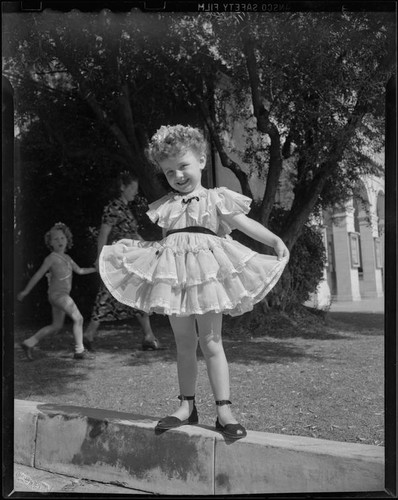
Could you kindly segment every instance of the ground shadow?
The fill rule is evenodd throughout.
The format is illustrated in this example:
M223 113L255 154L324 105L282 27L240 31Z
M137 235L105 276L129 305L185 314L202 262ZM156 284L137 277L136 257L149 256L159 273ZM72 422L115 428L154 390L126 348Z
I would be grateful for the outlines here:
M355 332L361 335L373 335L375 336L384 335L384 327L385 315L381 313L351 312L328 312L326 319L326 324L335 328L343 328L351 332Z
M38 398L53 394L57 397L68 397L71 385L77 385L84 392L85 384L95 371L97 377L106 376L114 369L142 366L147 367L161 363L167 371L169 365L175 369L176 351L172 332L167 318L159 317L152 320L153 331L165 349L156 351L142 351L142 332L137 322L133 323L106 324L99 329L95 344L96 351L94 360L77 361L73 360L73 337L70 324L60 333L44 339L34 354L35 360L31 362L27 361L17 343L32 334L32 327L28 330L18 329L15 333L14 393L17 398L28 399L33 395ZM229 363L239 363L247 365L266 364L285 364L306 359L321 363L327 356L327 351L313 352L314 340L355 340L359 335L383 335L384 314L338 313L329 313L323 331L320 325L307 336L301 331L295 331L291 326L274 333L268 330L261 336L261 330L257 329L257 335L242 331L240 336L236 331L228 332L228 322L225 327L224 340L225 349ZM203 357L198 347L198 358Z

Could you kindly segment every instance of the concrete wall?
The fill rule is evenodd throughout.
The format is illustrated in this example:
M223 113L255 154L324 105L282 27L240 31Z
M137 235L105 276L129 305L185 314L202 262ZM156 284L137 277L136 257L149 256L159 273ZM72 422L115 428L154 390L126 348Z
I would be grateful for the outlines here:
M14 462L24 465L84 479L117 484L144 491L163 494L208 495L274 493L296 493L384 491L384 447L328 441L311 438L249 431L247 437L237 442L226 442L220 434L207 426L186 426L158 435L154 432L156 420L147 416L80 407L15 400Z

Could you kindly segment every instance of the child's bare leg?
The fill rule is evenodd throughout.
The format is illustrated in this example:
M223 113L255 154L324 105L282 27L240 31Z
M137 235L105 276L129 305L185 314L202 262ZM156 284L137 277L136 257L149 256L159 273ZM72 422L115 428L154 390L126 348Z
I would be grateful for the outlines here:
M32 336L24 341L23 343L30 348L34 347L36 345L44 338L50 334L58 332L62 327L64 323L65 315L64 311L53 305L52 308L52 323L42 328Z
M205 359L209 378L215 400L229 400L230 396L229 369L222 342L221 330L222 328L222 313L209 313L202 315L198 315L197 318L199 333L199 340L201 349ZM221 406L216 406L217 414L221 425L237 423L231 412L229 404Z
M64 295L58 299L57 302L58 307L62 308L65 313L72 319L73 323L73 332L75 343L75 352L80 353L84 351L83 342L83 318L75 303L72 298L68 295Z
M177 366L180 394L184 396L194 396L196 391L197 369L197 357L196 357L198 341L195 325L195 316L183 317L170 316L169 319L174 334L177 350ZM182 400L179 409L171 415L183 420L187 419L193 410L193 400Z

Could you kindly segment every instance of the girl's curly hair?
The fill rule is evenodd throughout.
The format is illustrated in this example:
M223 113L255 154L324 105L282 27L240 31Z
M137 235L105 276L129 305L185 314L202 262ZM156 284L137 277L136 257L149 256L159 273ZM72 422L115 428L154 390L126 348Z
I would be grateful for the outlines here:
M197 128L189 126L184 126L179 124L173 126L169 125L160 127L152 137L146 152L149 159L155 166L158 166L158 162L170 157L185 153L188 149L192 150L200 156L206 155L207 149L207 142L202 132Z
M67 247L65 248L70 249L73 245L73 237L71 232L68 226L61 222L59 222L53 225L50 230L46 233L44 238L46 246L51 250L53 250L53 249L50 243L51 237L51 233L53 230L57 230L61 231L65 234L67 241Z

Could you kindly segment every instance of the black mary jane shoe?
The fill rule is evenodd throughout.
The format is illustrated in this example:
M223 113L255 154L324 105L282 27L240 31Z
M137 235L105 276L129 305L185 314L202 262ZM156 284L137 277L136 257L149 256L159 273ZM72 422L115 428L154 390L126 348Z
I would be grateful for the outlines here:
M239 423L233 424L227 424L224 426L220 424L218 417L215 424L217 432L218 430L226 439L231 440L237 440L243 438L247 436L247 432L245 428ZM216 405L221 406L227 404L233 404L228 400L220 400L216 401Z
M143 341L142 346L143 351L154 350L164 350L165 348L161 346L160 342L156 339L150 341L146 340Z
M229 440L237 440L243 438L247 436L247 432L245 428L239 423L235 424L227 424L223 427L217 418L215 427L217 431L221 432L224 437Z
M198 424L198 415L196 406L194 401L193 405L193 409L190 415L187 419L183 420L173 416L167 416L159 421L155 428L155 431L164 431L180 427L184 425L194 425ZM177 397L182 401L185 400L195 400L195 396L183 396L181 395Z

